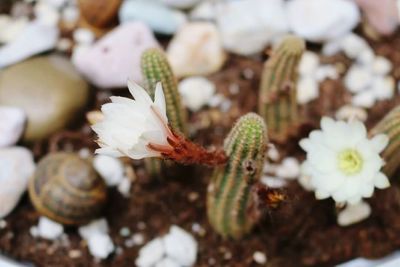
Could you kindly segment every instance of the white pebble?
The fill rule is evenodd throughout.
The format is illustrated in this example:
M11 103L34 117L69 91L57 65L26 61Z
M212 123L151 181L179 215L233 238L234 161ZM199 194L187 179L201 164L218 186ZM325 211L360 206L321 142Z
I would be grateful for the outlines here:
M208 103L209 106L212 107L216 107L220 106L223 102L225 98L224 95L220 94L215 94L217 95L213 95L210 99Z
M144 242L144 238L143 234L139 233L135 233L137 234L132 235L131 241L132 240L134 245L142 245Z
M75 6L68 6L62 10L61 17L61 19L64 23L69 24L74 24L78 21L79 17L79 9Z
M90 254L96 258L103 259L107 258L115 249L115 247L109 235L107 234L99 233L95 233L87 240L88 244L88 247Z
M3 229L7 227L7 222L5 220L1 219L0 222L0 229Z
M303 54L300 61L298 70L300 75L312 75L316 72L319 65L319 58L317 54L313 52L309 51L307 51L303 53Z
M347 205L345 209L343 210L338 214L337 221L340 226L348 226L359 222L364 220L370 216L371 212L371 208L369 204L365 202L362 201L358 203L353 205Z
M293 157L288 157L284 159L283 160L281 164L277 169L276 172L276 176L286 179L293 179L297 178L300 174L300 165L297 159Z
M357 63L359 63L363 65L368 66L372 65L375 58L375 55L372 49L365 49L367 50L363 50L359 55L357 59Z
M391 61L384 57L380 56L376 56L373 63L372 68L373 73L377 75L386 75L391 71L393 66L392 65Z
M0 106L0 148L13 145L17 143L21 136L25 128L26 116L25 112L21 109L16 107L4 106Z
M389 76L385 77L376 77L373 81L370 89L373 93L376 99L379 100L387 100L393 98L395 91L395 81L393 77Z
M260 182L268 187L273 188L281 188L286 186L287 184L287 182L283 179L277 177L266 175L265 175L261 178Z
M330 79L335 80L339 78L339 75L335 66L327 64L328 65L322 65L318 67L315 73L315 77L318 82L321 82L327 79Z
M127 198L130 197L130 191L132 183L131 179L128 177L124 177L120 182L117 187L117 189L122 195L123 196Z
M276 147L276 146L272 145L274 144L269 144L268 147L267 154L268 158L272 160L272 161L276 161L278 160L280 156L279 152Z
M16 19L12 19L8 16L6 15L0 15L0 43L8 43L14 40L18 37L28 24L29 21L27 17L21 17Z
M102 155L96 155L93 161L93 165L95 169L105 181L108 186L115 186L119 184L122 180L124 177L124 168L122 162L118 159L113 157Z
M344 83L346 87L350 92L354 93L358 93L366 89L367 87L371 85L372 81L372 75L370 69L366 67L357 64L353 64L350 68L346 75L344 79Z
M298 82L297 87L298 92L297 95L297 103L301 104L305 104L313 100L318 98L319 94L319 87L318 83L315 79L314 77L301 77Z
M371 49L367 42L361 37L353 33L350 33L341 39L341 46L346 56L351 59L357 59L364 51L368 50L370 51Z
M36 20L43 24L43 25L52 26L56 27L60 18L60 14L57 9L50 5L42 1L41 1L34 6L34 12Z
M375 95L374 94L371 90L367 90L359 93L352 97L352 104L356 106L365 108L369 108L373 107L376 101Z
M54 240L58 238L64 233L64 229L62 225L49 219L45 217L40 217L39 220L38 227L37 225L38 233L37 231L38 236L42 237L42 238L50 240Z
M144 246L140 249L138 258L136 259L135 264L139 267L149 267L154 266L157 262L161 261L165 253L165 249L164 245L163 240L162 238L155 238L149 242Z
M171 258L176 260L181 266L191 266L195 264L197 253L197 243L195 239L187 232L178 226L172 225L169 232L164 238L164 242L166 250L166 255Z
M66 52L72 48L73 44L71 40L67 38L62 38L60 39L59 39L56 46L57 50L61 51L62 52Z
M92 236L99 233L106 234L107 234L109 230L107 221L103 218L101 219L95 220L86 225L82 226L79 227L78 231L80 235L83 239L87 240Z
M357 107L350 105L345 105L340 108L337 111L335 115L336 119L339 120L350 121L354 119L356 119L362 122L365 122L367 119L368 114L367 113L364 108Z
M257 251L253 253L253 259L256 263L261 264L265 264L267 262L267 258L265 254L266 253L264 253L260 251Z
M128 237L130 234L130 229L128 227L124 227L120 229L119 234L123 237Z
M155 267L182 267L182 265L181 265L174 260L170 258L165 258L163 259L154 266Z
M184 104L192 111L195 112L199 110L206 104L210 101L210 99L214 94L216 89L214 84L207 79L203 77L197 76L199 77L191 77L183 79L179 84L179 91L183 99Z
M88 29L84 28L77 28L73 33L73 38L75 42L79 45L92 45L95 40L95 36L93 32Z
M214 3L211 2L213 1L205 0L207 1L202 1L190 11L189 15L190 19L195 20L202 20L211 21L215 20L216 16L215 7Z

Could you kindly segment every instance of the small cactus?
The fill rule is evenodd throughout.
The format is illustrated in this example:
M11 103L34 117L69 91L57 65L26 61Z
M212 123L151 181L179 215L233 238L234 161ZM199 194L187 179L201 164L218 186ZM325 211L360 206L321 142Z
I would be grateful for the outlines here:
M150 48L143 53L141 59L141 66L145 84L145 89L148 91L152 98L154 98L154 91L158 82L161 82L165 96L167 113L167 116L172 129L186 136L187 134L187 114L181 103L181 100L177 85L177 81L173 73L165 55L164 52L156 48Z
M296 85L298 76L298 65L305 48L305 44L303 40L294 36L287 36L276 49L269 60L265 64L262 74L259 95L259 113L264 119L268 126L269 131L268 134L271 139L279 143L285 142L288 138L296 134L300 124L299 119L299 113L298 111Z
M382 170L389 178L394 175L396 171L400 165L400 106L393 108L369 133L371 137L378 134L386 134L389 138L389 144L382 153L382 157L386 163Z
M259 181L262 172L264 161L264 157L267 145L267 133L265 124L262 118L256 114L250 113L240 118L231 131L225 141L224 147L225 151L229 158L227 164L218 168L214 171L212 179L208 187L207 204L208 217L211 224L218 233L225 237L232 237L237 239L249 232L257 221L255 217L249 216L250 212L250 208L254 207L252 195L253 185Z
M153 99L157 82L161 82L165 96L167 113L168 120L172 128L176 131L186 136L187 134L187 114L181 103L181 101L177 86L177 81L165 55L160 49L154 48L150 48L143 53L141 59L141 67L144 79L145 88ZM162 161L158 159L146 159L145 162L146 168L151 176L159 176L162 170Z

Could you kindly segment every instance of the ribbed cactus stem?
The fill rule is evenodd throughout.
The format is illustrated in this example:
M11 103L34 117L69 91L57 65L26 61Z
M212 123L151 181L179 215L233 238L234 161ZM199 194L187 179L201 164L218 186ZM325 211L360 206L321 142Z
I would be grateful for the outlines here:
M262 74L259 95L259 113L264 119L268 126L268 134L271 139L279 143L285 142L290 137L296 135L300 122L297 101L296 85L298 77L298 65L305 48L305 44L303 40L294 36L287 36L276 49L269 60L265 64Z
M374 136L378 134L386 134L389 138L389 144L381 154L386 163L382 170L389 178L394 175L396 171L400 165L400 106L397 106L388 113L369 133L370 137Z
M254 206L254 200L252 197L252 187L260 178L262 172L264 161L264 156L267 145L267 130L263 119L258 114L250 113L240 118L231 131L225 141L224 148L229 159L225 165L216 169L213 174L212 179L208 187L207 198L207 208L209 221L215 230L224 237L232 237L237 239L249 232L257 221L254 217L249 216L249 209Z
M150 48L143 53L141 59L141 66L145 84L145 87L153 99L154 97L154 91L158 82L161 82L164 91L167 111L167 116L170 124L174 131L179 132L182 134L187 135L187 114L181 103L181 100L177 85L177 81L168 62L164 52L156 48Z

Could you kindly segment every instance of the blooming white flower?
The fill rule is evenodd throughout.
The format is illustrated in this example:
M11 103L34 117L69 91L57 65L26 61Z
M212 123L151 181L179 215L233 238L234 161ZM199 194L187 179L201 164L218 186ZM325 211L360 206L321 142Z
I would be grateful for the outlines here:
M300 141L300 145L307 153L307 157L302 166L302 172L309 177L317 199L323 199L331 197L337 202L346 202L352 204L357 203L363 198L371 197L374 191L374 186L380 189L387 188L390 184L388 178L380 171L385 162L379 155L387 145L389 141L388 137L383 134L377 135L368 140L366 128L361 122L357 121L343 122L345 121L336 121L325 116L321 121L321 130L312 131L309 137Z
M114 96L111 99L112 103L108 103L102 106L103 120L91 127L98 135L98 143L101 148L95 151L98 153L116 157L127 156L134 159L141 159L147 157L155 157L160 156L160 152L150 149L147 144L155 144L159 146L170 146L166 137L173 136L168 126L168 120L166 114L166 107L164 95L161 83L156 84L155 97L154 103L144 88L128 80L128 88L134 99Z

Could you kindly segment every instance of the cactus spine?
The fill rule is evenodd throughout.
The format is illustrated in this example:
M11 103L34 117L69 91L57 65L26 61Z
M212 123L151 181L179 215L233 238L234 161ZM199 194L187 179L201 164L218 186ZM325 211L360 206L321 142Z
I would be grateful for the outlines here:
M165 55L160 49L154 48L150 48L143 53L141 59L141 67L144 78L145 86L152 98L154 98L155 87L158 82L161 82L165 96L168 120L172 128L176 131L184 135L187 135L187 114L181 103L180 95L178 91L177 81Z
M265 124L262 118L256 114L250 113L240 118L231 131L225 141L224 148L229 159L226 165L218 168L214 171L211 182L208 187L207 198L207 209L209 221L215 230L224 237L232 237L236 239L241 237L250 231L256 222L255 218L248 216L249 208L253 206L253 198L251 197L252 185L260 179L264 161L264 156L267 144L267 133Z
M161 81L165 97L167 116L171 126L175 131L187 136L187 115L186 111L182 106L180 97L177 86L177 81L168 62L164 52L156 48L150 48L143 53L141 59L141 67L145 85L145 89L149 92L150 96L154 99L155 88L157 83ZM162 169L162 161L158 159L146 159L145 162L146 168L151 176L160 176Z
M396 171L400 165L400 106L393 108L369 133L371 137L378 134L386 134L389 138L389 144L382 153L382 157L386 163L382 170L389 178L394 175Z
M303 40L294 36L287 36L276 49L269 60L264 64L264 68L262 74L259 95L259 113L264 119L268 126L268 133L270 138L275 141L281 143L285 141L290 137L296 134L299 124L299 118L297 100L296 86L298 75L297 71L299 62L305 49L305 44Z

